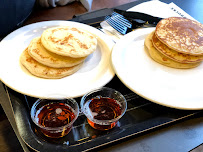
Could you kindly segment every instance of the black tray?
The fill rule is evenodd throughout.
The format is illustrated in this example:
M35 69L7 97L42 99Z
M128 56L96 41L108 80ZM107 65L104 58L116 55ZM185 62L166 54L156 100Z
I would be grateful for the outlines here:
M151 102L141 97L134 93L124 86L120 80L115 76L111 82L106 85L119 91L127 98L128 108L125 114L121 119L116 127L111 130L107 131L98 131L90 127L87 122L85 116L81 114L76 121L70 133L66 136L62 138L58 139L50 139L42 135L38 129L35 125L31 120L30 115L30 108L36 100L36 98L31 97L18 93L11 89L5 86L12 108L16 123L20 136L30 149L40 151L62 151L86 151L94 149L132 136L137 134L141 135L148 131L152 131L161 127L166 127L175 123L195 115L203 111L190 111L174 109L162 106ZM71 20L84 23L95 27L99 27L99 23L103 20L105 16L111 13L113 9L103 9L101 10L77 16ZM119 9L127 9L135 5L148 0L138 0L138 1L130 3L129 4L117 7ZM79 104L80 98L75 99Z
M62 138L58 139L51 139L46 137L40 133L35 125L32 121L30 117L30 108L37 98L30 97L16 92L6 87L13 109L14 115L19 133L24 142L28 145L31 149L39 151L65 151L69 150L80 151L86 151L97 148L122 139L154 129L184 119L199 113L201 111L191 111L174 109L162 106L151 102L143 98L132 92L121 83L119 79L115 76L111 82L105 86L109 87L114 88L119 91L125 96L127 100L128 106L127 110L125 114L121 119L116 127L108 131L99 131L94 129L89 126L84 115L81 114L76 121L70 133L66 136ZM78 103L80 102L80 98L75 98Z

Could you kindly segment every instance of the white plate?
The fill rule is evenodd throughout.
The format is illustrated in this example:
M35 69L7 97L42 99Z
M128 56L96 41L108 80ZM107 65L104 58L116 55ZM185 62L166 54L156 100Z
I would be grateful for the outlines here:
M0 75L1 81L14 90L23 94L35 97L42 98L49 98L49 96L58 95L73 97L77 97L81 96L90 91L96 88L101 87L108 83L114 76L115 74L111 65L111 60L110 56L112 48L114 44L111 40L100 31L90 26L80 23L68 21L45 21L25 26L13 32L3 39L0 45ZM36 77L26 72L20 63L19 60L20 55L29 44L32 39L38 36L40 36L45 29L61 25L68 25L81 28L86 30L90 32L96 36L98 40L98 46L95 52L86 59L84 64L80 70L72 75L61 79L45 79Z
M195 68L191 69L177 69L171 68L161 65L150 58L144 48L144 38L155 28L146 28L134 31L124 36L115 46L112 52L112 62L116 73L122 82L129 88L134 92L147 99L158 104L174 108L181 109L194 110L203 109L203 64Z

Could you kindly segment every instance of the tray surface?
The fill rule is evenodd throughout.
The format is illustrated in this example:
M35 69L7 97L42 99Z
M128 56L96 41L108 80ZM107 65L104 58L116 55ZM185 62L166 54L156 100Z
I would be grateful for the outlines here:
M131 91L122 84L119 79L115 76L112 81L105 86L113 88L116 83L116 89L122 93L126 97L128 105L127 110L125 114L121 119L116 127L108 131L99 131L94 129L89 126L84 115L80 115L74 124L72 129L70 133L66 136L62 138L58 139L51 139L44 136L38 129L31 120L30 115L30 108L37 98L35 98L18 93L8 88L7 87L8 91L12 105L17 126L20 134L24 142L32 149L39 151L64 151L68 150L86 151L97 148L128 137L148 131L171 123L181 120L199 113L199 111L195 111L179 110L166 107L153 103L139 96ZM80 102L80 98L76 98L76 102Z

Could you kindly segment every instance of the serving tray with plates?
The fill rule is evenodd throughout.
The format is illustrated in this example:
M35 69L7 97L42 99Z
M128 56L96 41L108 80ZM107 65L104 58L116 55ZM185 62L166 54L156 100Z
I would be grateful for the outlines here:
M124 95L127 101L128 105L127 110L124 116L119 121L116 127L110 130L101 132L90 127L84 115L80 114L78 118L74 124L72 129L70 133L66 136L58 139L54 139L48 138L41 134L39 130L31 120L30 113L30 109L33 104L37 99L36 97L32 97L28 95L23 94L13 90L5 85L3 85L6 92L9 100L6 104L10 105L12 109L14 118L20 135L30 151L68 151L86 151L98 148L107 145L114 142L118 142L133 136L136 138L135 134L136 135L142 135L148 132L153 132L154 130L162 128L192 117L197 115L203 111L199 110L181 110L174 108L170 108L150 101L140 96L132 91L122 81L115 75L112 80L108 83L107 82L111 79L105 80L106 85L104 86L116 89ZM82 18L78 17L74 18L73 21L77 21L92 25L92 26L97 27L99 26L99 22L103 20L105 15L111 14L111 9L104 9L99 11L100 16L98 18L97 13L93 13L92 17L88 12L88 17L84 14ZM126 9L136 4L134 3L132 4L126 5L120 8ZM75 100L79 103L81 98L82 97L76 97ZM86 20L80 21L85 18ZM98 85L102 85L99 82Z

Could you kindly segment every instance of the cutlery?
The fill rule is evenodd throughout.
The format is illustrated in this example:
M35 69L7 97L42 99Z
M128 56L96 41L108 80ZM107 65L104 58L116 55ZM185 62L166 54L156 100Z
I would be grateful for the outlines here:
M139 19L128 19L126 18L122 15L115 12L114 11L111 15L107 15L105 18L105 21L117 31L123 35L124 35L132 31L137 28L142 27L153 27L157 25L155 24L149 24L148 21L146 21Z
M156 25L159 21L163 19L163 18L152 16L151 15L139 12L126 11L118 9L114 9L114 13L115 12L123 16L128 19L139 19L145 21L146 21L150 24L154 24Z

